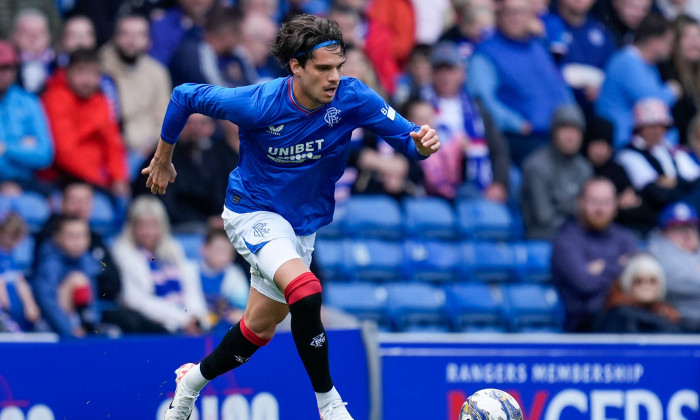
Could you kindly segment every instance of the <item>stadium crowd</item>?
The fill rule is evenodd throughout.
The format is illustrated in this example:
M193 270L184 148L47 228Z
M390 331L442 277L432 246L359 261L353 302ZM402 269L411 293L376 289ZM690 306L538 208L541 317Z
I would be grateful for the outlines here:
M347 45L344 75L361 79L410 121L436 127L443 147L435 156L413 163L371 132L355 130L348 165L335 190L338 204L360 194L388 196L400 202L411 197L437 197L453 205L462 200L487 201L505 207L522 225L525 239L551 242L551 278L566 311L564 330L574 332L700 332L700 108L700 3L692 0L447 0L13 0L0 2L0 331L54 331L64 337L134 333L200 333L225 330L240 319L248 294L247 266L230 245L220 218L228 175L239 159L236 125L193 114L181 135L173 159L179 177L163 197L151 197L140 172L155 151L172 87L187 82L237 87L286 76L270 54L270 44L281 22L298 13L324 14L340 23ZM200 237L196 261L186 256L181 238ZM43 204L51 214L35 215Z

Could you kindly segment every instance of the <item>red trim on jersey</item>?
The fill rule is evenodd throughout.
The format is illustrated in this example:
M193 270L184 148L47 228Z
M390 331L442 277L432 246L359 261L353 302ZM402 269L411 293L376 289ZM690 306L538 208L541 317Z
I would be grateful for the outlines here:
M240 323L240 328L242 333L245 338L253 344L259 347L265 346L271 341L263 339L256 334L252 331L245 325L244 319L242 316Z
M290 305L312 294L321 293L322 290L320 282L314 274L310 272L307 272L302 274L290 282L286 287L284 292L286 301Z
M311 110L306 109L296 102L295 98L294 100L292 85L293 76L290 76L288 82L288 88L289 98L293 105L298 109L307 115L313 114L314 113L323 108L323 106L321 106L315 109Z

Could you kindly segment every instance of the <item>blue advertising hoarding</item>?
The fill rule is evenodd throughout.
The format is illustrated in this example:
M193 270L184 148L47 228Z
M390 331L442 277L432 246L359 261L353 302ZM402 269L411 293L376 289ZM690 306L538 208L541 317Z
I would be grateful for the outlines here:
M157 337L73 340L56 343L14 343L0 342L0 420L84 420L117 419L161 420L174 391L174 370L185 362L198 361L219 343L220 337L205 336L196 338L178 337ZM245 365L214 380L203 390L191 420L306 420L319 418L313 391L289 332L280 332ZM369 397L367 360L361 332L357 330L328 331L333 378L356 420L369 420Z
M700 338L671 336L660 337L578 336L517 337L500 335L490 337L466 336L400 336L386 334L380 338L380 353L382 368L383 420L456 420L462 404L471 393L484 388L497 388L510 392L522 406L526 420L700 420Z

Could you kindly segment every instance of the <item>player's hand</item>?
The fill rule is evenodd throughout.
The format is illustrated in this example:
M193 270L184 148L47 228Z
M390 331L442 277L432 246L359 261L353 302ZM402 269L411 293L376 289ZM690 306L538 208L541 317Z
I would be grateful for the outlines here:
M151 161L148 167L142 170L141 174L148 176L146 183L146 187L150 190L153 195L160 194L165 194L168 184L174 182L177 175L177 173L171 161L161 161L154 157Z
M429 156L439 150L440 144L436 131L428 125L423 125L418 132L414 132L408 133L413 140L419 153L424 156Z

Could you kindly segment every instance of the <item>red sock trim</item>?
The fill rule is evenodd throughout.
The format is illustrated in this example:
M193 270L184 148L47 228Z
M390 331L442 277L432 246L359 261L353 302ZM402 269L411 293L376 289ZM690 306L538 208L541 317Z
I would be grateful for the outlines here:
M290 282L286 287L284 292L286 301L290 305L312 294L321 293L322 290L320 282L314 274L310 272L302 274Z
M242 333L245 338L253 344L259 347L264 346L269 343L269 339L267 340L263 339L256 334L252 331L245 325L244 318L241 318L240 324L240 328Z

